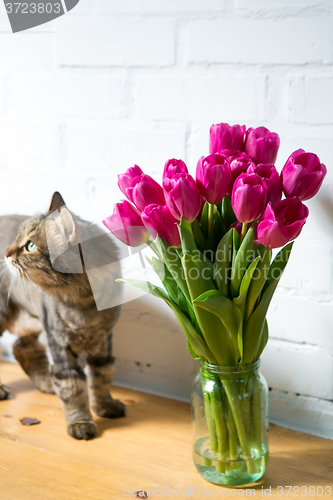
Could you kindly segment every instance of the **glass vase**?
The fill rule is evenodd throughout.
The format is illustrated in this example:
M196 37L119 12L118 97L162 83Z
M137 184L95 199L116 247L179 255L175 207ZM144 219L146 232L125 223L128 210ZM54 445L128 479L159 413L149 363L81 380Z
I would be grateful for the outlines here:
M200 360L200 371L195 380L192 389L193 449L193 456L196 469L203 478L213 484L229 486L250 484L260 479L264 474L268 461L268 387L265 379L259 372L260 360L252 364L234 367L210 365Z

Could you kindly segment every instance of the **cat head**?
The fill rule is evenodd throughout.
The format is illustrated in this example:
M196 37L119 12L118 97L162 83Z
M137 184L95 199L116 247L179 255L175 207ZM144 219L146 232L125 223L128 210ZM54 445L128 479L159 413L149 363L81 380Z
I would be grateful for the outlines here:
M55 192L52 197L50 205L46 214L33 217L26 220L19 226L16 238L12 245L5 251L5 259L8 266L15 272L19 271L22 276L45 289L57 286L64 286L72 274L83 273L80 254L76 241L79 237L79 225L70 211L66 208L64 200L59 193Z

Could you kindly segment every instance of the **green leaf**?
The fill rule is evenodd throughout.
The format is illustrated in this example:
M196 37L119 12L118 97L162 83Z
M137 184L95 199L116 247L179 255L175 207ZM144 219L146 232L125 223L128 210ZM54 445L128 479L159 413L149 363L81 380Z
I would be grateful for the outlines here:
M178 287L176 283L164 262L153 257L152 260L152 265L153 269L163 284L164 287L170 298L176 303L178 303Z
M204 250L205 246L205 238L200 227L198 219L196 219L191 223L192 231L197 247L202 251Z
M202 232L205 239L208 237L208 220L209 204L206 202L203 209L200 220L200 227Z
M187 286L182 265L181 260L176 250L162 239L157 236L156 241L158 248L163 260L171 274L172 278L176 282L178 286L182 291L191 305L191 300L189 292Z
M280 279L289 259L293 244L293 241L284 247L276 256L270 267L267 279L262 291L260 302L249 318L244 331L244 363L251 363L256 357L265 339L267 332L263 331L266 314L272 298ZM264 340L262 341L262 336Z
M253 260L254 254L253 246L254 240L254 227L252 226L247 232L243 240L235 257L233 264L231 275L231 293L232 297L237 297L239 294L239 290L241 282L246 270L249 265Z
M256 354L255 359L255 361L259 360L264 349L268 341L269 335L268 324L266 319L265 319L263 327L261 334L258 351Z
M275 281L280 279L289 259L294 242L291 242L284 247L280 251L275 257L270 267L265 285L263 289L263 292Z
M137 280L117 279L117 282L128 284L140 290L151 294L156 297L161 298L166 302L173 311L177 319L193 349L197 356L212 364L217 364L217 361L207 346L204 340L194 328L190 321L166 294L163 289L152 284L151 283Z
M258 247L260 254L260 260L257 266L255 275L252 280L248 292L246 305L245 320L247 321L249 317L252 313L268 276L271 261L272 251L263 246Z
M236 305L217 290L211 290L204 293L194 300L193 303L218 317L223 324L230 337L233 353L234 361L237 365L242 357L242 315L239 309Z
M183 253L191 254L192 253L197 253L197 248L194 237L192 231L191 225L183 218L182 217L180 223L178 226L180 236L181 240L182 248Z
M147 243L147 244L154 252L157 256L157 257L161 259L162 258L160 253L156 242L154 241L149 240Z
M199 357L192 347L192 346L188 339L186 339L187 341L187 347L190 354L194 359L200 359Z
M226 228L230 228L230 227L233 223L237 221L237 219L235 215L232 207L231 200L229 196L225 196L222 201L221 215L224 222Z
M234 364L232 344L228 333L219 318L193 303L194 311L196 315L198 323L204 339L208 347L215 357L219 364L224 365ZM182 259L186 279L192 302L205 292L216 289L211 279L205 277L206 265L201 261L186 253Z
M213 215L213 221L212 228L207 238L205 246L205 250L211 250L214 254L218 244L220 240L225 233L225 227L221 217L217 208L215 205L212 205Z
M128 284L133 287L147 293L149 293L153 295L158 298L162 298L164 300L170 300L166 293L162 288L152 284L149 282L142 281L140 280L120 279L116 279L115 281L121 283Z
M286 265L290 255L291 247L287 244L288 250L285 246L280 253L285 249L286 249L282 256L284 265L279 266L279 272L278 277L274 278L272 274L272 279L268 287L264 288L260 302L250 317L245 327L244 334L244 363L252 363L259 348L262 332L267 311L276 288L282 275L282 272ZM268 278L266 282L270 279Z
M250 265L246 271L244 275L241 283L239 296L233 299L233 302L237 305L241 312L243 319L245 311L245 308L248 292L254 273L257 267L258 263L260 259L259 255Z
M233 231L231 228L224 236L221 240L218 246L216 251L215 262L215 277L220 291L228 297L230 273L232 263L233 241Z

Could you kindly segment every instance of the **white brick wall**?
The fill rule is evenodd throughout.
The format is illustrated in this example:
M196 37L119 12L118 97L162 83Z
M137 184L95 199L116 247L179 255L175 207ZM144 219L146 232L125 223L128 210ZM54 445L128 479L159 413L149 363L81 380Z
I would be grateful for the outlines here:
M270 341L263 358L263 370L274 392L274 419L276 415L278 390L302 395L283 399L293 405L307 397L333 400L333 241L333 4L331 0L172 0L80 0L78 6L65 16L45 26L14 35L10 31L4 8L0 6L0 174L0 213L31 213L46 208L53 189L61 190L69 206L84 216L99 221L111 212L113 203L122 197L116 186L116 175L136 163L159 180L165 160L172 157L184 158L193 173L198 157L208 152L208 129L213 122L245 123L248 127L263 125L280 134L281 144L277 165L281 169L288 155L300 147L318 154L329 170L323 189L317 197L309 202L310 218L294 248L293 254L269 313ZM118 360L118 382L186 399L196 365L186 353L185 342L172 316L164 305L144 297L126 305L116 333L115 349Z

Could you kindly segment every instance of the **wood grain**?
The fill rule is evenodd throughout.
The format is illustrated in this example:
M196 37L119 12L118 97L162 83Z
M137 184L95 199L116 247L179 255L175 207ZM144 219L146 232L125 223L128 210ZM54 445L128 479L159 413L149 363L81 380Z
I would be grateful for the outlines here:
M0 362L1 381L9 386L12 394L10 400L0 402L0 500L53 500L90 499L126 498L123 488L151 490L149 497L154 496L155 487L160 486L166 492L158 498L168 497L168 490L184 489L184 498L188 498L191 486L191 497L198 497L199 488L206 491L213 487L199 476L194 467L191 454L191 421L190 406L185 403L116 387L112 388L113 396L130 403L127 407L127 417L116 420L95 418L99 436L94 440L86 442L75 441L67 435L64 417L58 396L46 395L34 389L29 379L16 364ZM294 486L288 496L296 499L297 486L331 486L333 495L333 441L319 438L271 425L270 431L270 461L264 479L255 486L255 496L263 498L263 488L270 498L287 498L287 489L281 494L280 486ZM19 420L25 417L32 417L40 420L41 424L29 427L23 426ZM242 492L224 487L224 496L241 496ZM323 496L306 494L303 498L328 498L324 491ZM217 487L216 496L222 498L223 490ZM297 494L302 498L301 489ZM245 497L247 488L243 488Z

